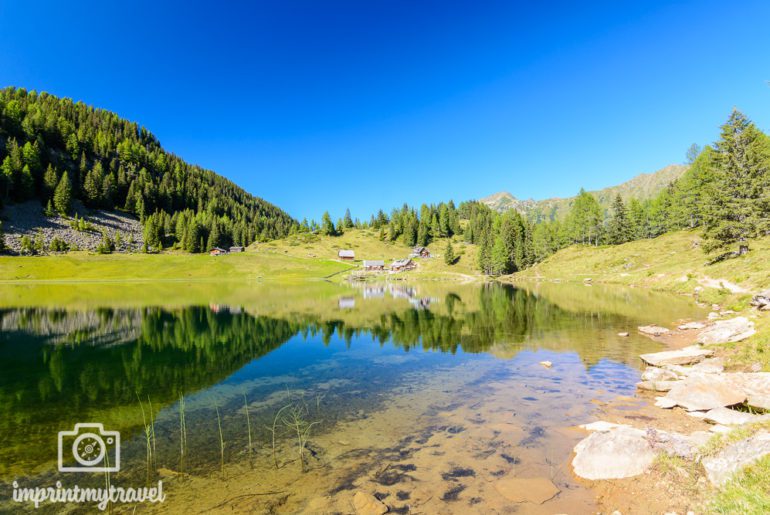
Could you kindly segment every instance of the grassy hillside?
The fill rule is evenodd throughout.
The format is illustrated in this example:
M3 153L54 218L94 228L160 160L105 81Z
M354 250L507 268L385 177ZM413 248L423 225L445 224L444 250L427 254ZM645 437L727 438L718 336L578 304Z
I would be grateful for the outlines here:
M412 250L400 242L380 241L377 230L366 230L350 229L340 236L324 236L312 234L300 234L277 240L252 245L248 250L268 256L277 254L305 259L336 260L339 250L350 249L355 250L355 259L351 264L360 268L362 260L384 260L387 266L393 260L407 257ZM471 276L479 277L476 267L476 246L464 242L458 238L453 238L453 246L457 261L451 266L444 264L443 256L447 239L442 237L428 246L434 258L426 259L414 259L418 266L416 270L399 274L393 277L403 278L438 279L444 278L466 280Z
M670 165L653 173L641 174L619 185L591 192L596 198L602 208L608 209L618 193L626 201L631 198L636 198L642 200L652 198L672 182L682 176L688 167L681 165ZM536 201L531 199L525 200L520 200L507 192L500 192L481 199L482 203L501 213L513 208L525 215L534 217L538 214L548 220L561 219L566 215L571 207L575 197L563 198L553 198Z
M587 278L600 282L641 286L681 293L693 293L696 287L701 286L707 295L738 298L747 297L749 293L770 287L770 237L751 242L752 251L744 256L711 264L701 248L700 233L690 231L679 231L666 234L654 239L647 239L616 246L591 247L578 245L563 249L532 268L508 277L505 280L516 280L546 278L550 280L573 281L582 281Z

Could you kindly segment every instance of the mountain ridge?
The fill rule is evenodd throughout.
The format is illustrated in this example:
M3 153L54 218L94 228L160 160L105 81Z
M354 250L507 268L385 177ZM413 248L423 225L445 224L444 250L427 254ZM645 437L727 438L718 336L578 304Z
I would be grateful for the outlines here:
M653 172L639 174L620 184L588 192L596 197L601 207L608 208L616 195L620 194L625 202L633 198L645 200L653 197L674 181L681 177L688 169L689 165L672 164ZM562 198L554 197L539 200L531 199L519 199L507 191L501 191L479 199L480 202L499 212L515 209L525 216L539 220L552 220L559 219L566 215L576 196Z

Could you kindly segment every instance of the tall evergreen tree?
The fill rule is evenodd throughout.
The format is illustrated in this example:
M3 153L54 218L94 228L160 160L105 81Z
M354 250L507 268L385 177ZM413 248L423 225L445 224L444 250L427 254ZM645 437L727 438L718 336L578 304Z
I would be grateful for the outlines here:
M69 177L68 172L65 171L56 187L53 198L54 206L57 211L63 214L68 214L71 208L72 194L72 186Z
M456 258L452 244L451 239L448 239L446 248L444 254L444 260L446 264L452 266L455 262Z
M321 234L329 236L334 236L337 232L333 222L327 210L322 216L321 229Z
M738 244L740 254L749 250L748 240L766 234L770 231L770 139L762 133L739 111L733 110L727 122L722 126L721 137L716 146L714 159L716 168L713 184L709 190L705 215L704 248L707 252L723 249Z
M608 231L608 243L615 245L625 243L631 240L631 233L625 204L619 193L614 200L612 206L612 216L609 222Z

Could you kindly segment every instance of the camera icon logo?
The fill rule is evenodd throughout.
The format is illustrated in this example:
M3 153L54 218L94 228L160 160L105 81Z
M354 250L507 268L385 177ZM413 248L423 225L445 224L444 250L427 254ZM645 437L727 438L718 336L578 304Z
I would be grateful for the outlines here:
M118 472L120 468L120 433L116 431L106 431L102 423L77 423L72 431L59 431L58 436L58 467L60 472ZM74 457L75 465L70 459Z

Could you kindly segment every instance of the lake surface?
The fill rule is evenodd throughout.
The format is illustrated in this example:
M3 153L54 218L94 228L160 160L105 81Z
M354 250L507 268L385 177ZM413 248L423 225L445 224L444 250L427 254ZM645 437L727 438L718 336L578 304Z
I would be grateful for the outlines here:
M525 513L591 512L594 508L591 491L571 475L570 450L585 434L574 426L599 418L600 402L634 394L641 369L638 354L661 349L660 345L634 332L637 325L698 318L702 313L680 298L627 289L545 284L529 289L498 285L411 285L393 283L344 286L326 284L286 287L178 284L140 296L138 285L0 287L0 399L0 480L35 485L105 483L105 475L61 473L57 469L58 432L72 430L76 423L99 423L121 435L121 468L108 478L113 484L142 485L164 480L167 499L163 506L142 506L140 510L255 512L350 512L352 495L360 490L376 495L396 513L506 513L514 508ZM511 502L512 478L548 478L561 492L545 503ZM0 509L17 509L5 487Z

